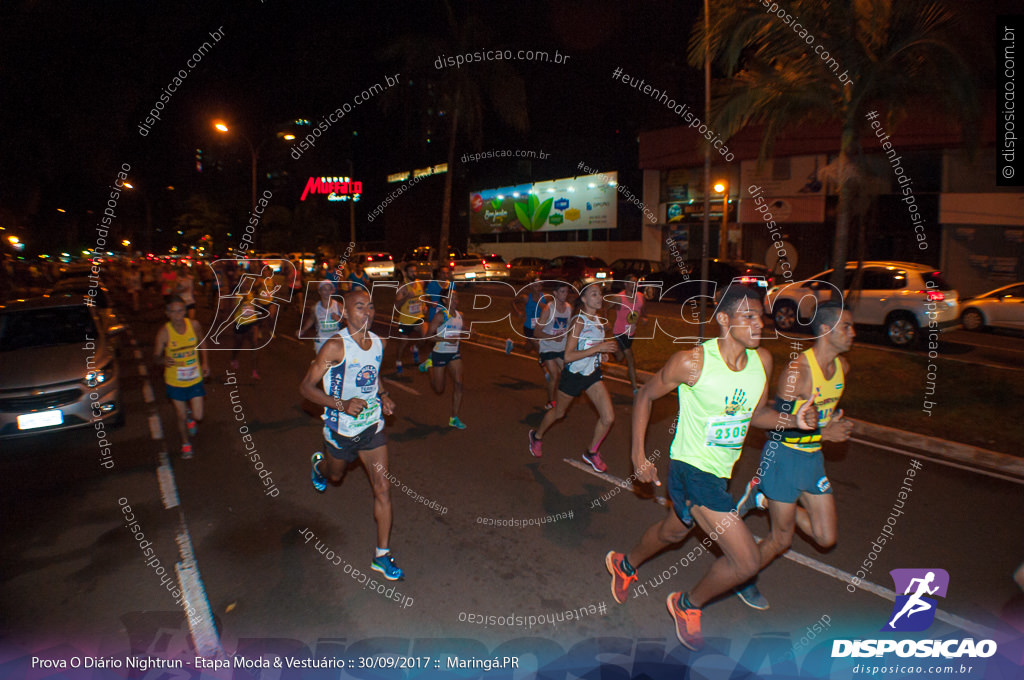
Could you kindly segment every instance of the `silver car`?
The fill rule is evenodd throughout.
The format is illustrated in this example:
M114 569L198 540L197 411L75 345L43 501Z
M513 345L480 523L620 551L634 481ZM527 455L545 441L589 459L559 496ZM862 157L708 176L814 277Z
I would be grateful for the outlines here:
M962 302L961 322L966 330L979 330L987 328L1001 328L1020 331L1024 331L1024 282L1019 282L998 288Z
M883 327L890 343L899 347L910 347L918 341L922 328L929 328L933 320L940 331L948 330L959 323L958 293L942 277L940 272L927 265L893 261L865 261L863 265L862 281L859 288L848 292L846 302L851 307L855 324ZM765 309L779 331L788 331L810 321L817 304L831 300L833 289L829 282L833 270L826 270L807 280L777 285L771 288L765 298ZM845 274L847 284L853 281L857 262L848 262Z
M119 390L118 367L114 349L95 309L84 305L80 295L69 294L24 300L0 306L0 438L28 435L57 430L88 426L109 419L117 426L123 419Z

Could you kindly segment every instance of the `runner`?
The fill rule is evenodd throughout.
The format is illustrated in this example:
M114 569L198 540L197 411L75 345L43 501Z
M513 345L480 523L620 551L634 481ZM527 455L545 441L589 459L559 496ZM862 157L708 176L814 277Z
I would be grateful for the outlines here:
M297 301L299 309L303 309L304 285L304 278L303 263L301 259L297 259L292 262L294 272L290 284L292 295L292 300Z
M721 334L688 351L676 352L640 390L634 401L632 444L632 459L638 482L660 484L656 468L644 451L652 401L678 389L678 426L671 445L668 483L672 509L666 518L649 527L628 555L611 551L604 560L612 579L612 594L617 603L625 603L630 583L638 579L636 568L655 555L686 538L696 523L718 544L724 554L688 594L672 593L665 600L681 643L696 652L703 644L700 621L702 607L717 595L749 579L758 569L758 549L747 527L735 514L735 502L725 489L753 415L767 409L767 378L772 364L770 352L758 347L763 326L760 295L749 287L731 286L722 297L714 316ZM813 429L816 414L808 402L796 415L800 429Z
M399 310L399 334L414 340L412 350L414 363L419 364L419 344L425 333L426 327L424 320L426 313L425 304L421 297L425 294L424 283L419 279L416 265L410 263L405 270L405 278L406 284L400 288L396 296L395 305ZM396 373L401 376L403 368L402 359L410 342L405 341L398 343L398 350L396 362Z
M371 567L389 580L399 580L404 576L389 550L392 516L388 470L387 440L382 415L392 415L395 406L386 392L379 391L380 366L386 341L370 331L375 310L369 294L356 286L344 296L344 315L348 325L338 335L327 340L308 370L300 386L300 396L324 407L324 445L328 455L318 451L312 455L312 484L318 492L325 492L328 479L335 485L340 484L350 463L360 460L370 480L374 499L374 516L377 527L377 546ZM326 475L319 467L326 464Z
M621 362L625 358L627 363L628 373L634 397L638 391L635 363L632 347L633 337L639 324L648 321L644 308L644 299L637 286L638 279L636 275L630 274L628 278L632 285L625 285L617 294L616 319L614 324L613 331L618 347L615 353L616 361Z
M528 432L530 453L536 457L542 456L542 440L544 435L553 424L564 417L566 411L576 397L585 392L597 410L599 416L590 446L583 454L582 458L598 472L604 472L607 468L600 455L600 446L614 421L614 412L609 394L603 382L600 368L601 354L615 352L615 341L605 339L603 321L596 316L603 304L601 284L594 283L585 288L576 303L578 313L573 320L568 336L570 340L565 349L564 358L567 363L560 377L555 408L547 412L537 430Z
M167 395L174 405L176 412L176 421L181 440L181 455L183 459L192 459L193 451L189 436L195 436L199 422L203 420L203 398L205 394L203 378L209 376L209 367L206 352L197 349L199 339L203 337L202 328L197 321L186 318L186 305L180 297L172 296L165 309L169 320L157 333L154 346L154 359L164 367L164 379Z
M761 570L791 546L796 525L822 549L830 548L836 543L837 517L830 483L825 473L821 441L847 441L853 424L843 418L843 410L836 410L849 374L849 362L841 355L851 349L855 335L852 316L839 302L827 302L818 307L812 329L817 337L815 344L789 363L779 376L773 410L788 419L788 414L801 408L812 395L818 414L818 429L811 433L779 427L768 435L756 475L747 485L736 510L741 517L756 507L768 510L771 520L771 535L759 543ZM757 588L755 579L737 589L737 594L746 604L757 609L767 609L770 605ZM770 413L753 418L753 426L768 429L775 419Z
M296 336L300 340L305 339L308 331L315 323L317 327L317 336L314 341L315 352L318 353L327 339L337 334L341 327L342 310L336 299L331 299L335 289L333 283L327 280L320 282L318 289L320 300L314 305L314 313L306 319Z
M220 335L229 325L234 327L234 344L231 354L231 367L234 371L239 369L238 352L243 349L250 349L252 378L259 380L257 347L261 337L261 327L264 321L273 321L278 307L272 303L274 294L279 290L273 283L273 273L269 266L264 265L259 276L248 274L242 276L234 290L234 295L241 297L231 315L221 326L214 335L212 341L217 342ZM248 281L250 289L245 293L240 293Z
M442 265L438 271L438 280L432 280L426 283L425 291L428 298L426 323L428 328L433 321L444 298L452 288L452 279L451 270L448 265ZM419 371L426 372L432 365L432 359L430 355L426 360L419 364ZM427 333L428 337L432 337L433 333Z
M518 293L513 302L513 309L517 317L523 320L523 334L526 339L524 345L525 351L538 351L539 343L535 333L543 297L540 291L540 286L536 285L540 280L539 275L535 275L531 281ZM545 369L545 378L548 379L548 375Z
M177 275L174 270L173 265L169 264L161 265L159 277L161 295L163 299L165 307L169 303L177 281Z
M370 291L371 287L371 280L364 270L362 261L358 259L352 262L352 270L349 274L348 278L352 286L362 286L366 291Z
M466 426L458 417L463 395L463 364L459 351L459 340L464 325L462 313L458 309L458 293L451 287L447 300L447 309L441 305L436 306L437 312L426 335L439 338L436 342L428 360L419 366L421 373L430 368L431 387L438 396L444 393L446 386L446 373L450 373L453 383L452 414L448 421L449 427L465 430Z
M558 388L558 382L564 367L564 356L569 320L572 316L572 307L567 301L570 287L568 283L556 281L552 290L553 300L545 305L539 315L539 320L534 330L539 340L539 360L550 377L547 384L548 398L544 408L550 410L556 406L555 398Z

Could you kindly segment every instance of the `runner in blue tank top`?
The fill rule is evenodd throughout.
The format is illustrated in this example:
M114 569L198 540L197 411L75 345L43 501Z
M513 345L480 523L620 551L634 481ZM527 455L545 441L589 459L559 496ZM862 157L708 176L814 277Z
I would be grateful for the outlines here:
M349 463L361 460L370 480L374 498L374 516L377 526L377 549L370 566L389 580L400 580L404 572L397 567L388 547L393 519L388 478L388 456L383 416L392 414L395 406L385 391L379 391L380 368L385 342L370 330L375 309L368 293L356 285L345 295L344 316L348 324L340 333L326 341L308 370L300 386L300 394L309 401L324 407L324 437L327 456L317 451L312 458L312 482L317 491L324 492L328 479L336 485L340 483ZM326 464L326 475L320 470L320 464Z

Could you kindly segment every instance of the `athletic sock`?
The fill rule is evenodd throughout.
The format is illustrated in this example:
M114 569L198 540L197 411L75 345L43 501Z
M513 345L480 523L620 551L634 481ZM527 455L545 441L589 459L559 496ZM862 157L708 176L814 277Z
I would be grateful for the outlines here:
M627 576L631 576L635 574L636 570L628 561L628 556L624 555L620 565L623 571Z
M681 598L680 603L684 609L694 609L701 610L702 608L695 605L690 602L688 598L688 593L684 593Z
M386 555L390 552L388 548L383 548L376 547L375 557L379 558Z

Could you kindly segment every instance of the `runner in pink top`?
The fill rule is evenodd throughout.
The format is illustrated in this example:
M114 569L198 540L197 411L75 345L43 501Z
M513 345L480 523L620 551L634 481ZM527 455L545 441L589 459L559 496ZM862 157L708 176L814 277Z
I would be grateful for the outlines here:
M621 362L625 356L627 364L629 378L635 395L638 390L634 357L631 345L638 323L646 323L647 319L644 309L644 297L638 292L637 277L632 274L627 277L631 283L627 284L616 295L616 317L613 328L613 334L618 345L618 349L615 354L616 361Z

